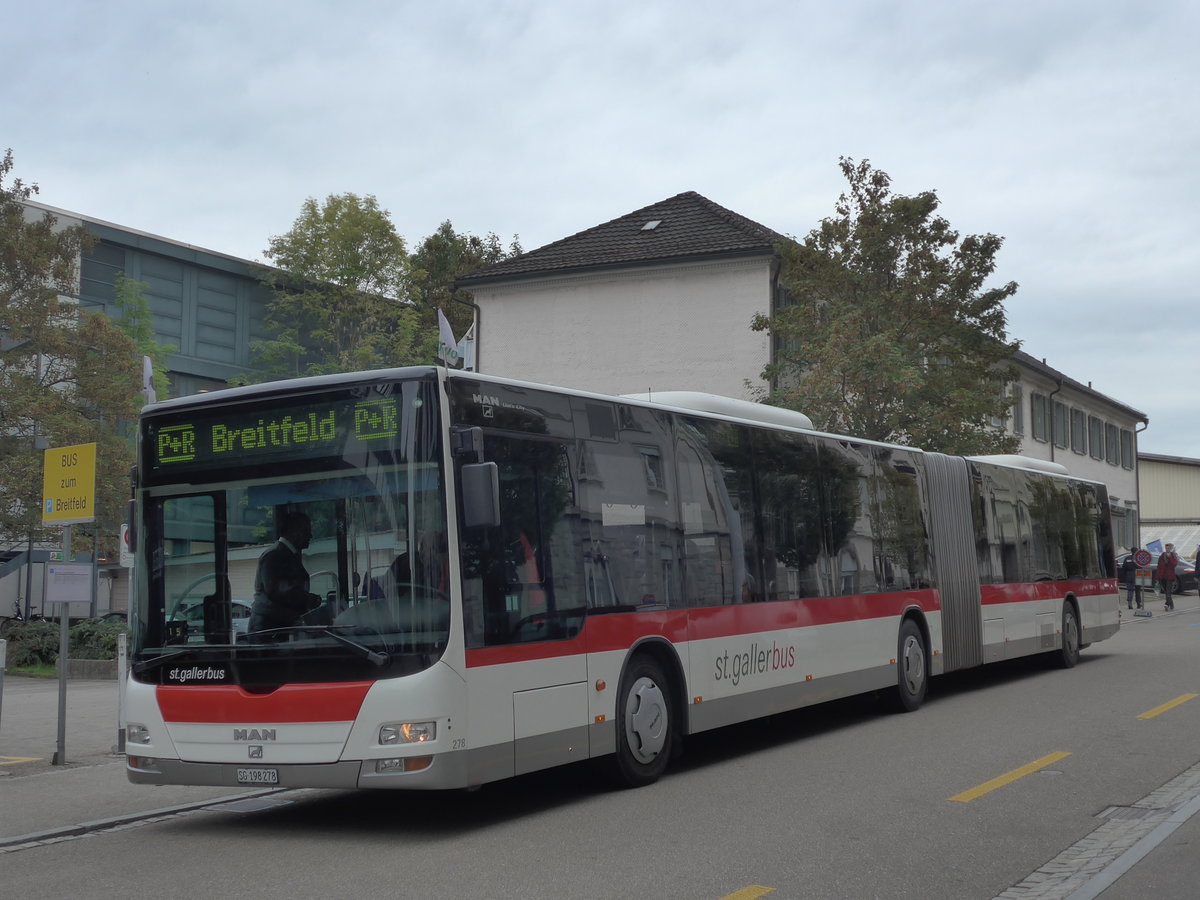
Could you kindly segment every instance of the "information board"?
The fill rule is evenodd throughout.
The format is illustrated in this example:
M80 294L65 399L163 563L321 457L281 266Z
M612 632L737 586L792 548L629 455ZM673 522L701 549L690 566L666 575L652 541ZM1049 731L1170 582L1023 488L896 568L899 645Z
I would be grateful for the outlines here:
M92 595L92 577L93 565L84 563L52 563L47 566L45 580L45 602L50 603L90 603Z
M94 520L95 497L96 443L47 449L44 453L42 523L67 524L90 522Z

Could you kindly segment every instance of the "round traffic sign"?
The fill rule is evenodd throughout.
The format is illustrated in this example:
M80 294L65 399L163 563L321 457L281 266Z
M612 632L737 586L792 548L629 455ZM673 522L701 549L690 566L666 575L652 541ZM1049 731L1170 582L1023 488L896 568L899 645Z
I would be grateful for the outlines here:
M1134 561L1138 566L1143 567L1149 566L1154 558L1148 550L1143 549L1139 549L1133 556Z

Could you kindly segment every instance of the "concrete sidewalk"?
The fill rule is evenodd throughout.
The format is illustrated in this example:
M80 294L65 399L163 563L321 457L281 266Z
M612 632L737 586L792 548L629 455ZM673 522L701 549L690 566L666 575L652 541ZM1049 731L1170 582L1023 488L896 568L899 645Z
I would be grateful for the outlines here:
M0 699L0 847L51 836L84 832L120 819L138 819L165 810L174 810L264 793L261 789L238 790L227 788L133 785L125 777L124 754L117 752L119 691L117 681L68 681L66 693L65 764L52 765L58 742L59 682L55 679L38 679L5 674Z

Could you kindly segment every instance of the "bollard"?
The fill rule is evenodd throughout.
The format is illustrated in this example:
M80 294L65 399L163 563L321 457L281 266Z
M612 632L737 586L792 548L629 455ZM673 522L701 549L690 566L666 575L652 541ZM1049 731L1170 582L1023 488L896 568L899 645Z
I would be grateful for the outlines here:
M125 727L125 712L127 656L127 634L123 632L118 637L118 664L117 668L118 692L117 742L113 749L115 754L124 754L126 734Z
M0 638L0 723L2 723L2 709L4 682L6 663L6 651L7 641Z

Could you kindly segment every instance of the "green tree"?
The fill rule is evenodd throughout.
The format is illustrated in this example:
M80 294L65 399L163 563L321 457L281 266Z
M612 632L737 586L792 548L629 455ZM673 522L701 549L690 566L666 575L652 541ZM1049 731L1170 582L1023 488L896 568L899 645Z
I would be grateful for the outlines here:
M148 284L128 278L124 273L119 273L115 281L114 290L114 307L119 313L117 327L133 341L137 355L144 357L149 357L153 367L152 382L157 401L168 399L170 387L166 367L169 355L176 350L176 346L159 343L153 330L151 309L145 294Z
M504 248L497 234L490 232L484 237L455 231L450 220L445 220L432 235L423 239L410 258L410 291L421 317L422 333L429 336L428 359L432 359L436 350L437 338L436 310L440 308L445 312L456 336L461 338L473 322L469 292L455 288L455 282L461 276L523 253L518 236L514 235L508 247Z
M40 213L25 205L39 189L18 179L8 182L14 164L10 150L0 164L0 537L14 542L32 534L36 540L48 540L57 530L41 527L42 454L37 439L50 447L97 443L96 523L76 529L77 549L90 549L93 533L100 537L101 549L113 548L128 492L128 472L134 452L123 436L126 424L136 416L141 367L133 342L105 316L80 310L75 300L80 254L93 240L81 226L62 227L51 213Z
M107 316L97 313L82 313L76 326L73 403L77 420L72 441L60 439L56 444L96 442L97 462L95 487L96 521L90 525L76 526L81 535L94 534L99 555L112 559L116 556L120 524L125 521L130 490L129 473L135 462L135 443L131 439L142 403L142 355L134 341Z
M774 336L777 356L762 372L771 387L764 400L807 413L819 429L957 454L1013 451L1018 443L991 424L1006 415L1011 404L1003 389L1017 375L1011 358L1018 345L1006 339L1004 301L1017 291L1015 282L987 288L1003 238L991 234L960 236L938 212L939 202L934 190L910 196L892 194L890 177L865 161L840 158L840 168L850 187L838 199L835 212L802 240L781 242L781 282L786 298L771 315L756 315L751 326Z
M264 321L271 338L254 345L256 363L265 374L281 377L351 371L412 363L418 320L407 299L408 260L404 241L374 197L347 193L328 196L322 204L309 197L289 232L271 239L265 254L278 268L264 272L263 282L274 292Z

